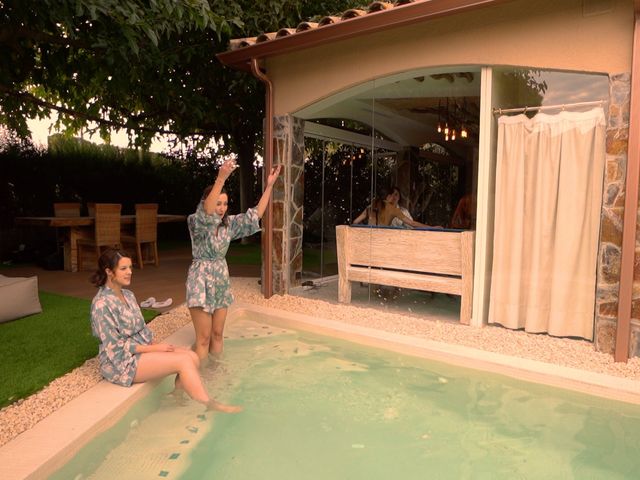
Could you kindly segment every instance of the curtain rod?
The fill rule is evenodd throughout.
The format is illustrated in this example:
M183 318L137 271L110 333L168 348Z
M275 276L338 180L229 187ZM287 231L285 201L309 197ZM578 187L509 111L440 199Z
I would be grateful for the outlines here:
M553 109L557 109L559 108L563 110L569 107L577 107L595 105L600 105L606 101L604 100L599 100L595 101L581 102L575 103L544 106L523 107L506 109L498 108L493 108L493 114L513 113L520 112L525 113L528 111L537 111Z

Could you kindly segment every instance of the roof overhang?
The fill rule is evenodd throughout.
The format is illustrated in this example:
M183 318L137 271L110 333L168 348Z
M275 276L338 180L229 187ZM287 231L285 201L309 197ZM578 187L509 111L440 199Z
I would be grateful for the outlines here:
M429 20L452 15L509 2L514 0L422 0L388 9L375 12L286 36L275 38L259 43L220 53L216 56L223 64L239 70L251 71L251 59L261 60L273 56L313 47L329 42L333 42L380 31L409 25Z

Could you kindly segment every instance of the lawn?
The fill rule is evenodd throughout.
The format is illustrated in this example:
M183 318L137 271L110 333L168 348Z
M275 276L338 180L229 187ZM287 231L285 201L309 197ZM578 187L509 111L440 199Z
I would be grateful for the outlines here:
M239 242L232 242L229 247L226 258L229 265L261 265L261 243L253 243L243 244Z
M38 391L52 381L84 363L84 361L97 355L99 342L92 336L89 319L90 301L82 299L43 292L40 292L40 299L43 310L41 313L10 322L0 324L0 363L2 371L0 386L0 408ZM155 311L143 310L143 314L147 322L157 315Z
M261 245L258 243L242 244L239 242L231 242L226 258L229 265L261 265ZM303 250L303 270L308 271L320 271L320 259L321 253L319 248L312 248L305 246ZM325 274L337 273L337 256L335 248L325 248L323 253L324 271Z

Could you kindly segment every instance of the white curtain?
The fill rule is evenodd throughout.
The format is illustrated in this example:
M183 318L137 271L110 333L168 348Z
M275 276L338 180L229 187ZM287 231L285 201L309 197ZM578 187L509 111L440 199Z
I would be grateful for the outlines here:
M539 114L530 120L524 115L499 117L496 177L495 220L489 322L537 333L544 332L557 336L573 336L592 339L593 335L596 271L605 151L605 117L602 107L586 112L562 112L556 115Z

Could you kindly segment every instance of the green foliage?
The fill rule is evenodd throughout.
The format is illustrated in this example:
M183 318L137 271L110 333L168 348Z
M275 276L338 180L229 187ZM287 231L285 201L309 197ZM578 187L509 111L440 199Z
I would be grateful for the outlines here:
M38 391L52 381L84 363L88 359L98 355L98 341L92 336L89 318L90 300L63 296L55 294L40 292L40 300L44 312L0 325L0 337L3 347L0 351L0 365L2 365L3 379L0 383L0 408ZM143 310L143 315L147 322L157 315L155 311Z
M0 259L4 259L22 243L45 254L51 250L53 230L44 232L39 228L14 227L14 217L19 216L51 216L54 202L76 201L85 204L91 202L122 203L124 213L133 213L135 203L158 203L160 212L186 215L193 212L205 187L211 184L217 172L217 160L198 156L195 151L189 151L177 156L156 155L139 150L123 149L57 136L52 138L50 150L42 150L17 140L0 146L0 209ZM231 214L240 212L239 177L235 175L226 182ZM185 223L163 225L160 232L164 238L184 239L189 237ZM256 181L250 185L255 191L260 189L260 184Z
M339 0L324 1L304 0L235 0L3 0L0 4L0 122L24 137L28 134L26 119L32 117L47 118L53 110L58 113L59 124L71 133L95 124L105 140L113 128L127 129L134 144L145 147L158 132L175 134L177 138L195 138L195 150L203 149L212 138L218 140L225 150L238 153L243 187L242 207L247 209L253 202L251 183L255 181L253 162L261 141L264 96L262 85L250 75L225 68L215 59L215 54L226 50L231 38L249 37L267 31L274 31L284 26L295 26L302 20L340 12L357 5L366 5L369 1Z
M3 0L0 14L0 121L23 136L27 134L26 117L47 117L53 109L59 111L61 124L72 132L86 126L89 121L97 121L106 137L110 127L121 126L137 134L136 141L145 146L157 131L171 131L183 136L197 134L207 138L229 139L233 129L256 141L256 134L261 131L262 93L256 81L247 74L229 71L217 62L214 54L226 50L230 38L249 36L297 23L313 15L322 15L345 9L362 2L342 0L320 2L283 0L255 1L189 0Z
M104 132L112 125L121 125L127 128L148 128L145 142L152 132L165 124L171 95L176 95L181 89L162 90L157 87L170 82L168 77L177 76L176 66L191 59L191 50L180 38L200 32L209 32L218 43L231 32L231 25L241 25L237 4L203 0L159 0L148 2L141 0L4 0L0 16L2 53L0 57L0 121L24 135L26 131L25 118L29 116L48 116L53 105L62 105L60 123L71 130L79 129L92 119L102 120ZM153 115L149 107L165 109L165 115Z
M217 167L214 160L191 157L173 158L130 150L73 141L57 141L49 151L22 147L10 147L0 152L0 163L2 167L0 179L6 187L0 190L0 226L9 226L15 216L28 215L51 215L54 201L107 202L121 203L125 212L132 212L134 203L158 202L160 211L185 214L192 212L204 188L214 177ZM233 195L234 183L230 182L230 189Z

